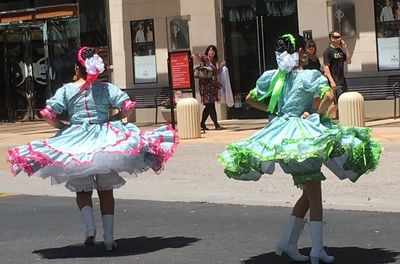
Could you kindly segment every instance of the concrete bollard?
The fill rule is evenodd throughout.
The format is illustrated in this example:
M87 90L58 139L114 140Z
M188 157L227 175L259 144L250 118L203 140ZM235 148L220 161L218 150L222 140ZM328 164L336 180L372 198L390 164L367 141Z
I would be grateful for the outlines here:
M194 98L183 98L178 101L176 108L177 110L177 124L178 128L179 138L184 139L188 139L199 138L201 137L200 122L200 105L198 101Z
M339 98L338 103L339 119L339 123L344 126L357 126L361 127L365 126L365 113L364 98L360 93L356 92L344 92Z

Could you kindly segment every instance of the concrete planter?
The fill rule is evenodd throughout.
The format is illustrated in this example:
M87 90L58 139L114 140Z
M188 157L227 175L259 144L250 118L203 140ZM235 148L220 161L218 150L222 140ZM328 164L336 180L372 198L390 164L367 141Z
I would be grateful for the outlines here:
M171 109L161 108L161 114L163 118L166 122L170 123L172 122L171 113ZM176 123L177 117L177 113L175 108L174 111L175 119L175 123Z

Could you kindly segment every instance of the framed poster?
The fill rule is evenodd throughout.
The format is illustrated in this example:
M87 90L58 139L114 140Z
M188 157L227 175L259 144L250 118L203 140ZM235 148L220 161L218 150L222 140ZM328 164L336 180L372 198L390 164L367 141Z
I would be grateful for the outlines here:
M149 83L157 83L157 78L156 55L154 29L154 19L147 19L145 20L138 20L130 22L131 28L131 36L133 64L134 78L134 84Z
M190 49L189 26L190 16L182 16L180 17L171 17L167 18L167 27L168 41L168 45L169 51L187 50Z

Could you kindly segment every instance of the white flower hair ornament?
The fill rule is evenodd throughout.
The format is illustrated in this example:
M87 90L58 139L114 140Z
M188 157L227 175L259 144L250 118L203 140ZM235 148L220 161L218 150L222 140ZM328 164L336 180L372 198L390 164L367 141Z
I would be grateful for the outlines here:
M292 71L294 67L298 66L299 60L299 54L296 52L292 54L290 54L286 51L282 53L278 52L274 52L276 53L276 59L278 66L278 68L286 72L290 72Z
M93 75L99 74L103 73L105 69L105 64L104 66L103 60L98 54L94 54L94 56L90 58L85 60L85 67L88 74Z
M84 90L92 83L96 80L99 74L103 73L105 69L105 64L104 66L103 60L98 54L94 54L91 58L88 58L84 60L82 56L82 52L86 49L88 49L88 47L82 47L78 50L77 57L78 61L81 65L85 67L87 75L86 78L85 83L81 86L80 90Z

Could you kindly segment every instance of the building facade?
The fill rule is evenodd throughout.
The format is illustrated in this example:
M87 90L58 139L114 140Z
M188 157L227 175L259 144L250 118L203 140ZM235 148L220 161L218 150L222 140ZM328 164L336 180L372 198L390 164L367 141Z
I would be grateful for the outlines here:
M219 119L262 116L242 102L243 98L263 71L276 67L273 50L274 43L276 36L285 32L292 32L306 35L316 41L321 62L324 49L328 46L328 33L332 30L339 30L353 55L352 64L347 66L346 75L383 75L398 74L400 67L399 57L400 1L382 0L111 0L62 0L58 7L63 6L62 13L57 15L56 6L49 7L53 13L51 17L26 19L27 11L20 11L16 17L16 7L0 14L1 21L0 32L12 34L15 28L19 30L27 26L32 37L27 38L33 48L36 28L29 25L43 20L47 31L56 30L51 21L69 21L62 23L74 24L68 33L61 30L49 35L60 39L64 46L70 40L70 47L85 44L90 44L97 47L104 47L105 56L109 55L109 79L122 88L164 87L169 85L167 60L169 51L190 50L196 53L203 53L208 45L213 44L217 47L220 60L225 60L230 71L232 91L235 96L235 106L229 109L223 104L218 104ZM53 48L49 37L47 54L42 71L48 81L43 98L48 97L60 83L67 81L66 71L65 66L57 65L57 56L51 54ZM366 115L379 116L391 113L391 104L368 102ZM136 121L141 122L153 120L153 110L140 110L136 112ZM85 8L85 2L89 2L89 6L102 6L96 14L90 14ZM4 50L10 49L9 38L2 37L0 47ZM1 79L9 81L12 70L8 70ZM94 24L91 31L93 35L84 33L90 23ZM57 74L61 79L55 83L54 71L62 71ZM5 20L14 11L13 23ZM17 78L14 84L8 84L10 90L20 82ZM34 105L37 109L43 105L43 99ZM46 1L30 0L31 5ZM21 109L25 108L23 100L19 100ZM33 6L40 12L41 6ZM15 4L23 1L8 1ZM37 78L30 78L35 82Z

